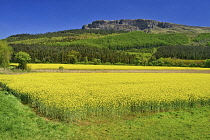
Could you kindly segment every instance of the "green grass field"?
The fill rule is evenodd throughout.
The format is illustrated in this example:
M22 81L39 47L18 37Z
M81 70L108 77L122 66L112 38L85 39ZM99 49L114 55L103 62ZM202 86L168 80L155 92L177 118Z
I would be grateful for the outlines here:
M149 139L147 140L156 139L210 139L210 107L195 108L193 109L181 111L169 112L146 115L136 115L134 116L130 115L123 117L120 121L112 120L89 118L89 121L77 122L71 124L69 123L63 123L50 120L46 118L40 117L35 114L32 109L27 106L22 104L19 99L1 89L0 90L0 140L12 140L16 139L23 140L37 140L35 139L44 140L75 140L73 139L82 140L92 140L99 139L103 140L122 139Z

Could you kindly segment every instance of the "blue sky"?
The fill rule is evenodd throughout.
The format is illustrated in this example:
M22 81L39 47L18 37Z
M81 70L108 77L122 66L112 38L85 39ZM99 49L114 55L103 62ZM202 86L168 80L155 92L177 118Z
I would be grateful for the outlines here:
M131 19L148 19L166 22L188 25L195 26L210 26L210 0L0 0L0 39L3 39L11 35L26 33L34 34L73 29L80 29L82 25L90 23L96 20L108 20Z

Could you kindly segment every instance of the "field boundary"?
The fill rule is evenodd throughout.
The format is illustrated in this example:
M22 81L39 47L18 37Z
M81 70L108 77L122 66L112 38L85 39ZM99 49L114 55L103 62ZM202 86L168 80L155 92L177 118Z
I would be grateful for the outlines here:
M54 69L37 69L35 70L31 70L34 72L44 72L61 73L203 73L210 74L210 70L191 70L193 69L186 70L188 69L184 70L154 70L156 69L152 70L100 70L102 69L98 70L97 69L93 70L83 70L79 69L77 70L73 69L75 70L67 69L62 70Z

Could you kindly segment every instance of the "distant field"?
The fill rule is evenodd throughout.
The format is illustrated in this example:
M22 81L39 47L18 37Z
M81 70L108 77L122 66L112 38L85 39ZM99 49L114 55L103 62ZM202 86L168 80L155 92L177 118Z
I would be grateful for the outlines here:
M37 69L59 69L59 67L63 67L64 69L81 70L210 70L210 68L206 68L190 67L174 67L156 66L131 66L113 65L88 65L70 64L28 64L28 66L32 69L36 70ZM10 65L18 65L17 63L13 63Z

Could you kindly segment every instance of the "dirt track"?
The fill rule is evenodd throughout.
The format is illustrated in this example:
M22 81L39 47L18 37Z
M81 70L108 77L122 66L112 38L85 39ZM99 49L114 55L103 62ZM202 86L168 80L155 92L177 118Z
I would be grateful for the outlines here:
M174 69L168 70L150 70L152 69L148 70L69 70L71 69L67 70L50 69L40 69L38 70L31 70L31 72L46 72L59 73L57 72L62 73L203 73L210 74L210 70L195 70L191 69L179 70L172 70ZM0 68L0 73L3 73L3 69ZM10 74L19 74L17 73L7 73ZM24 74L24 72L20 72L22 73L18 73L20 74Z
M204 73L208 74L209 73L210 75L210 70L55 70L45 69L43 70L32 70L35 72L55 72L70 73Z

